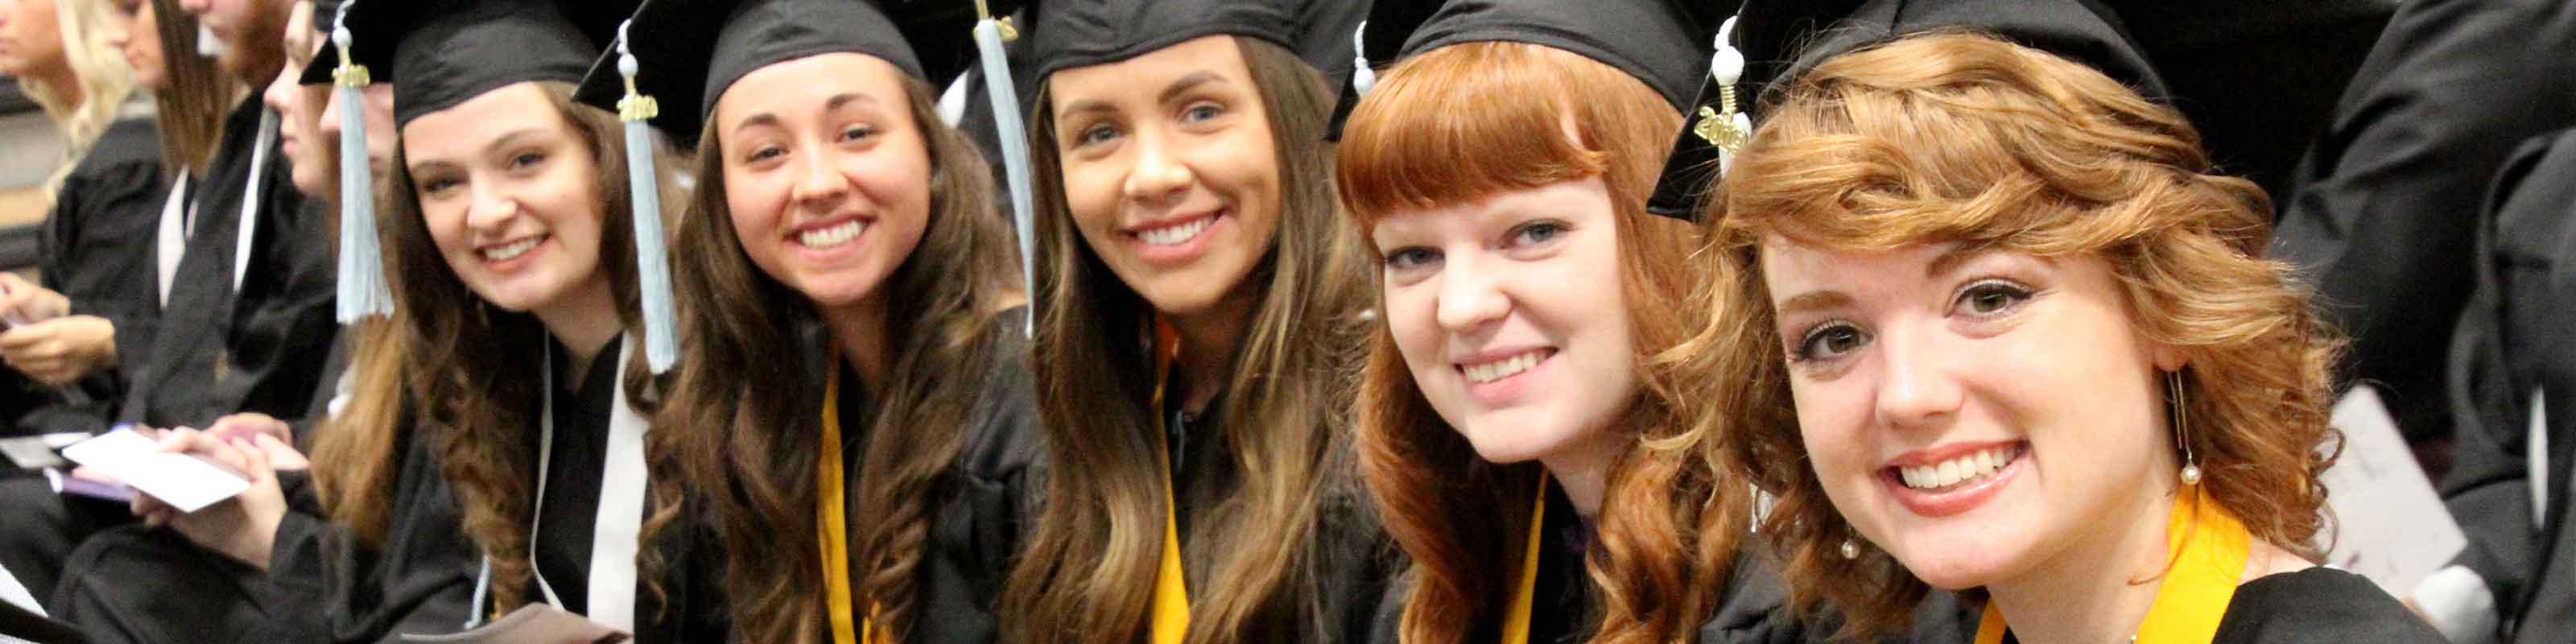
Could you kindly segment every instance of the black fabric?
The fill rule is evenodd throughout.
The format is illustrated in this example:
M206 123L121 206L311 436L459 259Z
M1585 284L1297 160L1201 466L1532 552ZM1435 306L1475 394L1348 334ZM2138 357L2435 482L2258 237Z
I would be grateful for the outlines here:
M205 426L225 414L250 410L281 418L297 417L307 406L333 333L335 218L293 188L285 158L271 143L259 186L248 185L263 108L254 96L241 101L227 117L224 133L201 188L191 195L197 215L143 362L119 365L134 369L116 419L156 427ZM248 220L257 226L250 249L236 248L238 228ZM237 293L233 277L236 252L252 253ZM245 191L259 191L258 212L240 213Z
M594 0L560 3L550 0L421 0L413 2L359 2L347 10L344 23L351 34L350 54L354 63L367 67L374 82L392 82L396 96L395 119L398 127L424 114L438 112L498 88L529 81L579 82L613 32L617 20L631 14L638 0ZM307 84L326 82L336 65L315 64L303 79ZM336 49L322 52L316 61L337 61Z
M63 574L64 563L81 543L97 532L134 520L124 504L56 493L40 472L16 471L14 465L0 465L12 471L0 479L0 508L5 508L8 521L0 521L0 565L20 580L38 601L48 603Z
M1285 47L1320 71L1348 67L1353 54L1350 34L1365 11L1364 0L1042 0L1030 3L1028 28L1023 32L1037 67L1033 76L1041 80L1062 69L1118 62L1189 40L1212 35L1230 35L1257 38Z
M2343 571L2319 567L2267 576L2239 585L2212 640L2213 644L2349 644L2357 642L2396 644L2443 644L2448 640L2366 578Z
M2471 253L2478 219L2473 210L2514 148L2527 139L2576 124L2576 57L2563 55L2565 43L2576 42L2576 4L2555 0L2418 0L2401 6L2337 104L2331 126L2315 141L2291 182L2270 253L2292 264L2316 287L2326 319L2353 339L2339 370L2346 383L2368 383L2378 390L2404 434L2421 449L2453 434L2442 379L2446 339L2474 282L2461 261ZM2534 48L2492 46L2503 41L2561 44ZM2445 470L2437 457L2426 462L2431 471Z
M2471 278L2479 285L2456 324L2448 389L2457 426L2457 461L2442 485L2445 501L2469 539L2458 561L2485 579L2494 597L2508 641L2541 642L2576 631L2576 530L2570 530L2569 465L2576 462L2576 414L2562 410L2576 409L2576 332L2568 323L2576 318L2576 129L2529 141L2504 163L2487 206L2473 225L2477 248ZM2529 433L2535 404L2546 408L2546 470L2531 472ZM2548 490L2548 508L2532 507L2534 485Z
M399 452L383 544L363 544L349 529L325 521L308 475L297 469L277 473L289 510L278 525L266 573L188 543L172 532L131 526L105 532L83 544L71 561L49 610L103 641L162 642L379 642L407 633L444 633L459 630L466 618L477 557L461 531L458 506L425 444L406 431L391 447Z
M1745 44L1788 45L1796 51L1785 66L1754 65L1764 57L1789 55L1790 50L1740 49L1748 59L1748 71L1737 87L1739 108L1751 114L1758 128L1764 104L1777 99L1800 75L1832 57L1915 34L1946 29L1969 29L2084 63L2152 99L2166 99L2172 94L2115 13L2088 0L1962 0L1951 2L1923 2L1919 0L1871 0L1832 20L1829 26L1809 32L1810 25L1826 24L1827 16L1810 7L1785 9L1788 21L1752 23L1755 12L1772 9L1771 3L1755 1L1735 32ZM1684 128L1649 205L1650 213L1695 220L1720 163L1716 145ZM1700 108L1716 109L1721 99L1713 79L1704 74L1694 107L1684 110L1686 119L1696 125ZM1792 32L1791 37L1751 33L1758 28L1776 28ZM1778 69L1765 80L1754 74Z
M1371 65L1383 67L1426 51L1454 44L1497 41L1537 44L1578 54L1623 71L1651 87L1678 111L1688 109L1707 71L1713 37L1723 16L1710 15L1705 3L1674 0L1623 0L1577 3L1548 0L1450 0L1405 34L1405 20L1418 15L1420 3L1386 2L1372 8L1371 32L1388 31L1387 37L1403 37L1403 45L1393 58L1370 58ZM1393 21L1381 25L1376 17L1385 16ZM1363 40L1376 40L1381 36L1369 34Z
M1308 585L1290 587L1279 605L1249 621L1249 632L1283 634L1281 641L1328 643L1367 642L1379 629L1376 618L1400 568L1401 556L1353 475L1349 486L1327 484L1318 496L1319 516L1309 540L1312 557L1302 574L1312 578ZM1171 492L1177 506L1172 514L1180 535L1185 586L1195 606L1204 590L1224 582L1208 576L1225 549L1247 547L1194 533L1195 520L1241 494L1242 477L1222 423L1228 396L1221 392L1200 413L1184 414L1179 396L1173 395L1161 412L1165 446L1171 458Z
M157 127L149 118L132 118L115 121L93 144L65 179L42 225L40 273L41 285L68 298L72 314L100 316L114 325L118 362L142 362L160 310L155 264L157 223L169 186L162 173ZM123 387L112 366L62 388L31 386L26 406L11 406L0 418L25 433L103 430ZM24 382L13 370L6 381Z
M977 61L971 30L978 17L972 3L868 0L652 0L637 10L626 31L637 63L637 91L663 105L653 124L674 138L694 138L726 89L749 73L774 64L830 53L858 53L883 60L938 89ZM614 111L626 92L618 54L613 45L591 67L576 95L577 100ZM1019 0L997 0L986 5L1005 16Z
M1030 374L1025 365L1028 346L1021 334L1026 308L999 317L988 332L993 341L992 361L979 370L984 387L976 399L973 424L961 429L966 435L943 496L928 516L933 520L920 578L925 607L920 626L909 641L965 644L998 641L997 603L1024 537L1036 522L1044 470L1045 441L1038 416Z
M1772 561L1755 553L1768 547L1755 542L1738 556L1730 573L1729 590L1714 615L1700 626L1699 644L1797 644L1838 640L1831 637L1843 627L1840 619L1828 609L1820 608L1814 614L1802 615L1787 610L1788 591ZM1865 641L1887 644L1966 644L1973 642L1979 614L1951 593L1933 590L1917 603L1904 630L1880 635Z
M2243 2L2236 0L2101 0L2119 15L2172 91L2170 103L2190 120L2221 172L2253 180L2275 198L2289 194L2288 183L2306 149L2331 122L2335 105L2397 8L2400 0L2277 0L2269 2Z
M553 364L552 416L554 436L544 493L539 501L541 539L535 543L536 570L546 578L566 611L588 613L587 594L595 524L606 469L607 447L616 386L620 339L614 339L596 355L576 383L569 354L558 342L548 342ZM532 580L522 597L541 598L545 596ZM537 450L534 432L527 449Z

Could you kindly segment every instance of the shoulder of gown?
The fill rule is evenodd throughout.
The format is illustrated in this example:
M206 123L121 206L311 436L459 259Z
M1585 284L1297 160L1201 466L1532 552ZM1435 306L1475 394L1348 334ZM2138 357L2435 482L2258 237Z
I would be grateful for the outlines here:
M2353 642L2439 644L2448 640L2365 577L2329 568L2317 567L2299 571L2266 576L2239 586L2212 641L2219 644L2345 644Z
M1844 622L1827 607L1801 614L1792 611L1789 595L1775 561L1759 553L1761 543L1748 543L1731 571L1728 589L1715 614L1700 626L1699 644L1783 644L1845 640L1836 637ZM1965 644L1974 640L1977 613L1951 593L1932 589L1916 605L1905 628L1863 640L1888 643Z

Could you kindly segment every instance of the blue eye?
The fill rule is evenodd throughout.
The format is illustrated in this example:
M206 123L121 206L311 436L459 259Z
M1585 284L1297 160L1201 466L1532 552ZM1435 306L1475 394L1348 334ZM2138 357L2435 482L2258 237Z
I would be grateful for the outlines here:
M1847 323L1830 322L1814 328L1803 335L1792 356L1793 361L1803 362L1830 359L1842 356L1866 344L1870 338L1859 329Z
M1386 254L1385 265L1389 270L1403 270L1423 266L1442 259L1439 253L1430 249L1418 247L1409 247L1399 249Z
M1080 131L1075 140L1076 147L1093 145L1111 140L1120 134L1117 129L1105 124L1091 126Z
M1527 245L1541 244L1554 239L1563 234L1568 229L1564 223L1555 221L1539 221L1522 225L1511 231L1511 241L1516 244Z
M1212 119L1222 115L1223 111L1221 107L1212 103L1199 103L1191 106L1183 111L1183 119L1189 121L1203 121Z

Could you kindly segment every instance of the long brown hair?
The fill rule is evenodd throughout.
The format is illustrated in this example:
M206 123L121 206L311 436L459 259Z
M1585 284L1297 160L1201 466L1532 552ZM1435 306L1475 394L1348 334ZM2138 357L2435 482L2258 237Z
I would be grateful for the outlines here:
M197 53L198 18L180 8L177 0L134 0L148 3L154 14L157 34L161 44L164 86L152 92L156 106L156 119L165 173L174 176L204 173L220 140L226 114L240 95L241 89L217 70L213 59Z
M653 440L665 443L695 493L708 503L724 543L801 543L800 547L733 547L724 555L732 628L744 641L793 641L824 621L825 566L814 544L821 430L817 406L825 404L820 377L841 363L820 338L822 321L811 300L753 265L730 221L719 132L709 121L697 154L698 187L677 236L674 267L685 348ZM921 625L918 578L931 520L931 502L954 491L950 476L989 364L994 364L996 319L1019 293L1010 236L994 206L988 167L967 137L938 120L927 84L906 76L907 105L927 147L931 165L929 218L921 243L887 279L889 374L884 392L857 392L858 383L846 382L844 396L866 395L875 412L867 419L842 419L845 432L865 427L863 470L844 474L857 482L845 492L859 504L851 516L851 563L865 574L856 581L853 605L874 612L875 627L901 641Z
M1899 626L1929 588L1883 552L1846 560L1838 548L1854 532L1830 502L1807 460L1760 259L1762 239L1771 234L1836 249L1890 250L1928 243L1959 243L2047 257L2095 256L2107 261L2122 285L2131 324L2143 336L2183 353L2189 442L2205 475L2197 485L2259 538L2312 558L2326 490L2317 478L2333 460L2329 367L2343 343L2308 307L2308 292L2280 262L2263 259L2270 209L2265 193L2248 180L2218 175L2184 116L2081 64L1988 37L1947 33L1914 37L1833 58L1794 82L1742 153L1709 204L1713 291L1701 333L1668 355L1688 368L1713 409L1693 431L1710 452L1777 497L1760 527L1785 558L1783 574L1799 607L1829 601L1848 616L1847 634L1869 634Z
M1279 624L1283 616L1308 617L1319 592L1313 573L1322 518L1351 494L1343 391L1359 338L1356 314L1366 303L1366 281L1354 238L1335 214L1327 144L1321 138L1331 98L1320 74L1280 46L1235 36L1269 116L1282 182L1280 228L1266 256L1245 279L1257 287L1257 306L1235 360L1219 437L1242 481L1240 491L1192 522L1182 549L1194 572L1190 642L1231 642L1319 630L1316 624ZM1063 192L1048 101L1042 86L1031 121L1039 254L1035 382L1051 458L1042 514L1012 573L1003 599L1006 640L1017 642L1125 642L1145 631L1167 507L1155 446L1158 410L1151 409L1153 307L1116 277L1075 231Z
M387 446L409 420L439 462L443 476L456 492L466 534L491 561L493 610L503 613L523 603L520 592L530 579L528 531L535 463L530 445L538 423L535 412L544 395L540 372L527 363L546 349L547 333L532 314L495 310L465 285L445 262L424 222L402 142L397 141L379 202L378 221L389 285L397 300L387 330L392 342L379 340L359 349L357 403L326 436ZM623 135L612 114L572 102L570 83L538 81L557 117L586 145L596 165L595 196L604 207L598 260L615 294L619 318L628 329L636 327L635 263ZM356 488L337 494L339 511L361 498L378 503L390 497L390 454L377 454L374 467L351 466L351 481L375 489ZM642 382L631 367L625 382L632 399L643 399ZM382 527L360 524L360 533L382 535ZM382 513L368 510L371 522L382 523ZM654 568L647 548L644 569Z
M1427 209L1585 177L1601 177L1610 189L1619 241L1622 283L1642 389L1609 429L1639 441L1612 463L1598 526L1601 548L1587 567L1602 596L1599 642L1664 642L1687 638L1718 606L1743 527L1746 487L1722 484L1718 469L1682 450L1646 446L1679 435L1688 425L1678 383L1655 367L1652 357L1685 339L1685 301L1695 283L1688 258L1699 235L1689 224L1648 214L1644 205L1681 117L1656 91L1624 72L1570 52L1526 43L1482 42L1445 46L1399 62L1353 112L1345 130L1337 175L1346 207L1364 230L1395 211ZM1404 604L1401 632L1406 642L1462 642L1491 637L1519 569L1537 463L1488 463L1425 401L1387 327L1379 325L1357 397L1361 464L1388 530L1412 557L1414 585ZM1573 137L1554 135L1571 122Z

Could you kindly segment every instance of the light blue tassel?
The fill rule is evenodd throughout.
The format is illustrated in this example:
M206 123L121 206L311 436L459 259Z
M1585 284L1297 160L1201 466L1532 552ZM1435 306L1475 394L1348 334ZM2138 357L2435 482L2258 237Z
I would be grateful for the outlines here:
M376 221L365 122L363 89L371 82L366 68L350 62L350 33L336 16L331 37L339 52L340 66L334 72L335 93L341 102L340 179L340 233L336 317L340 324L350 324L370 315L391 315L394 305L385 274ZM346 6L338 15L346 16Z
M677 359L676 312L660 203L653 142L648 121L659 113L655 100L637 93L634 80L640 68L625 37L630 20L620 26L618 42L618 68L626 83L627 95L618 104L623 127L632 204L640 296L648 365L654 374L666 373Z
M1035 236L1028 138L1019 111L1019 102L1002 45L1003 24L987 15L973 28L981 64L995 116L995 128L1004 162L1018 240L1024 282L1028 297L1037 297L1035 280ZM1024 333L1034 337L1034 315L1030 315Z

